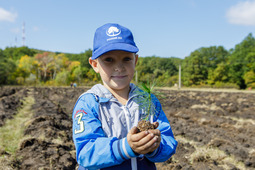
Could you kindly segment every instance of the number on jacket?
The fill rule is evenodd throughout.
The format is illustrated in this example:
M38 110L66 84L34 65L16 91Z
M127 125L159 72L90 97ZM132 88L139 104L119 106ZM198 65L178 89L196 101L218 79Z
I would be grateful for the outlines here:
M77 130L76 128L75 130L75 134L80 133L84 131L84 123L85 122L81 121L83 114L84 113L78 113L76 116L77 119L78 117L78 125L81 127Z

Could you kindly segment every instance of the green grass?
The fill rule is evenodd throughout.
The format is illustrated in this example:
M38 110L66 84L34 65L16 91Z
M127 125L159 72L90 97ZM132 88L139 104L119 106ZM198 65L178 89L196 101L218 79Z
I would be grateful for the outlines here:
M28 96L30 97L25 98L24 103L22 108L18 109L18 113L12 118L14 119L8 119L5 124L4 126L0 127L0 150L4 151L3 150L11 155L15 155L16 152L19 146L19 144L24 135L23 134L25 127L25 125L24 125L33 115L32 111L31 113L31 108L34 103L34 99L32 96Z

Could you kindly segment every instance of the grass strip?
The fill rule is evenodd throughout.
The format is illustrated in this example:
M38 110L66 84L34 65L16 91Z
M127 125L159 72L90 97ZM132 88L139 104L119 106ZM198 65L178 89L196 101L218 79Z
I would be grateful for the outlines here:
M18 110L17 114L11 119L6 120L5 125L1 127L0 128L0 151L8 153L4 155L0 155L0 162L1 168L5 163L7 167L7 163L11 161L7 158L10 156L14 158L20 142L24 136L25 124L28 120L32 118L33 115L31 107L35 102L33 96L29 96L24 99L23 106L19 109Z
M188 156L191 164L193 164L195 160L202 159L206 159L203 161L211 162L216 161L220 164L218 166L223 168L225 169L229 169L231 168L227 165L231 164L235 166L240 169L245 169L245 166L243 162L237 161L233 155L228 155L223 151L217 148L208 146L199 146L197 142L190 140L189 140L182 136L175 136L176 140L183 143L188 143L191 145L195 147L196 151L192 153L192 154Z

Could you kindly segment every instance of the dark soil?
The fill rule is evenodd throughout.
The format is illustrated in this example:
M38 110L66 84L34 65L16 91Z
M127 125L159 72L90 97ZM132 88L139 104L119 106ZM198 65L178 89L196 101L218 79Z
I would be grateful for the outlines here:
M141 120L138 122L137 128L138 128L140 132L143 131L147 131L151 129L155 129L155 126L154 125L149 122L151 121Z
M23 99L28 96L27 95L28 90L27 88L19 87L0 87L0 127L3 126L6 119L10 119L17 113L17 109L21 106L23 105Z
M176 138L183 138L187 140L185 141L180 140L177 149L176 154L169 160L169 164L165 163L161 168L170 166L174 169L241 169L230 163L223 158L215 159L210 155L202 154L199 156L193 158L193 163L190 162L192 153L194 153L197 148L203 147L207 149L213 149L222 151L227 157L236 159L234 160L243 164L245 169L255 169L255 149L255 135L254 131L255 127L255 93L249 93L212 92L196 91L164 91L167 97L161 101L163 105L164 111L168 118L171 124L173 132Z
M175 137L179 143L175 155L165 162L156 164L159 170L172 169L255 169L255 135L254 131L255 127L255 93L210 92L196 91L185 91L167 90L161 92L166 96L160 100L164 111L168 118ZM13 169L74 169L77 165L75 155L75 150L72 139L72 110L75 103L79 96L88 89L84 88L43 88L1 87L0 98L0 126L3 126L5 121L12 118L23 104L23 99L29 95L33 95L35 99L35 103L32 108L33 118L26 124L26 128L24 134L24 139L21 143L16 155L16 159L12 161ZM213 153L219 150L225 156L214 156ZM1 150L0 156L9 154ZM201 149L206 149L199 154L194 154ZM209 150L216 150L212 153L206 152ZM231 157L234 161L226 161ZM244 166L240 168L237 162Z

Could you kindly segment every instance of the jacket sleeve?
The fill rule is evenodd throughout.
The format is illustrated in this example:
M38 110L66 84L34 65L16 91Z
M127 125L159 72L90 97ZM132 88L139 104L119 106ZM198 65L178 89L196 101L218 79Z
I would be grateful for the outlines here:
M155 162L163 162L167 160L175 153L178 143L174 138L174 136L169 122L164 112L163 112L161 104L155 96L153 96L154 100L154 104L156 109L156 113L154 116L154 123L156 120L159 124L158 128L156 129L159 129L161 133L161 142L159 147L153 152L145 155L150 161Z
M73 138L76 150L76 157L78 164L86 168L92 169L96 169L113 166L121 163L125 160L138 156L132 150L128 143L126 138L120 139L115 138L117 137L106 137L106 136L102 128L100 120L98 118L98 103L95 98L93 94L83 94L77 101L74 108L73 113Z

